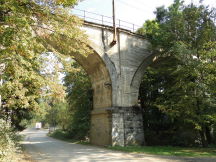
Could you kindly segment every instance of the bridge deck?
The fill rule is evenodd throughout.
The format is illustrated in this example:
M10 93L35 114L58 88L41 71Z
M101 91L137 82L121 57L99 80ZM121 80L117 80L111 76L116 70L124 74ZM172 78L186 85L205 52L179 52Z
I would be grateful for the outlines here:
M74 14L79 17L83 19L84 19L84 21L93 23L98 24L100 24L106 26L111 26L112 28L113 22L113 18L111 17L106 16L99 14L87 11L78 9L73 9L73 14ZM137 25L136 25L132 23L122 20L118 19L116 19L116 24L117 28L123 29L131 32L134 33L140 28L142 27Z
M102 24L89 21L84 20L84 25L96 27L101 28L103 28L107 30L113 31L113 26L109 25ZM147 38L143 35L141 35L137 33L133 32L130 30L119 27L117 27L117 31L123 32L128 34L136 36L137 37L139 37L145 39Z

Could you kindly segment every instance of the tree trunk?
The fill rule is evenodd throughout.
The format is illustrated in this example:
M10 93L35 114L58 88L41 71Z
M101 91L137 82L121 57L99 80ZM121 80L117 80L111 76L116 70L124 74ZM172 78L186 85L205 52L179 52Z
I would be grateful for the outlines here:
M210 129L207 125L205 128L205 132L208 144L211 144L212 143L211 132L210 134Z
M62 128L62 130L65 131L65 125L63 123Z
M201 139L202 145L203 147L207 147L208 145L205 134L204 130L203 129L199 131Z

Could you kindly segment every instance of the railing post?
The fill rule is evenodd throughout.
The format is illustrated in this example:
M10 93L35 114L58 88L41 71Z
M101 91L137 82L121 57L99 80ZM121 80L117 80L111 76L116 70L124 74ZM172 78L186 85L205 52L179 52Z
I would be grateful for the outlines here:
M74 9L72 10L76 10L82 13L78 14L74 13L76 15L84 19L84 20L89 19L89 21L91 20L96 22L94 23L100 23L101 21L102 25L106 25L109 24L109 25L113 22L111 21L110 23L109 20L110 18L111 20L111 17L103 16L105 15L98 14L91 12L86 11L84 10ZM114 35L116 35L116 27L122 28L128 30L132 31L133 32L137 32L134 30L139 29L136 27L140 27L132 23L125 21L119 19L115 19L115 5L113 4L113 16L112 18L113 20ZM91 15L91 14L96 15L101 17L97 18L99 17L96 18L92 18ZM89 13L90 14L90 18L88 15L85 15ZM113 2L114 3L115 0L113 0ZM106 19L107 17L108 19ZM116 20L116 22L114 21ZM132 28L131 26L132 24Z
M102 14L102 25L104 25L104 16Z

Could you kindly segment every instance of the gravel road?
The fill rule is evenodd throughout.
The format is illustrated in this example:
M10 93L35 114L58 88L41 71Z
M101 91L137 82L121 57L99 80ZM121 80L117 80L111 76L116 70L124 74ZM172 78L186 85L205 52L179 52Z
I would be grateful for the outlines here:
M102 161L117 162L156 162L216 162L216 159L210 158L189 158L169 156L160 156L144 154L132 153L126 153L118 151L114 151L99 147L82 145L78 144L70 143L54 139L46 136L48 130L42 130L28 129L20 133L25 135L25 139L22 143L24 146L26 154L29 156L32 162L71 162L93 162L98 161L98 162Z

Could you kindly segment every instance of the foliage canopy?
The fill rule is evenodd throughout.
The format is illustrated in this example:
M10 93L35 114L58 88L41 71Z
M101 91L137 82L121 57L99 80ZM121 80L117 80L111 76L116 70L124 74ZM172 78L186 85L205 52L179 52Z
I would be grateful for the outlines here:
M173 5L167 8L163 7L156 8L156 19L152 21L148 21L144 24L144 28L137 31L146 35L153 45L155 52L159 52L158 59L153 67L148 69L143 81L143 93L141 89L141 95L146 97L148 102L143 100L143 104L146 109L150 103L150 107L153 107L164 113L162 116L166 118L166 115L169 119L169 122L179 120L178 128L182 124L190 125L190 128L199 133L201 139L201 143L205 146L212 142L209 131L215 125L216 119L216 91L215 87L216 81L216 30L215 19L216 9L211 9L201 4L197 6L192 3L189 5L184 5L183 1L175 0ZM145 87L146 82L150 87Z
M86 55L89 51L86 42L86 37L79 28L81 21L70 13L70 11L77 1L75 0L1 0L0 5L0 64L5 64L5 69L4 69L0 79L3 79L3 84L0 88L3 103L1 111L1 117L7 118L10 116L12 123L16 123L19 125L20 120L19 117L30 116L29 112L37 110L39 97L42 97L44 87L52 88L52 92L57 92L59 90L51 80L41 73L44 60L41 55L46 52L54 52L61 58L65 55L70 55L79 54ZM57 47L62 47L61 49Z

